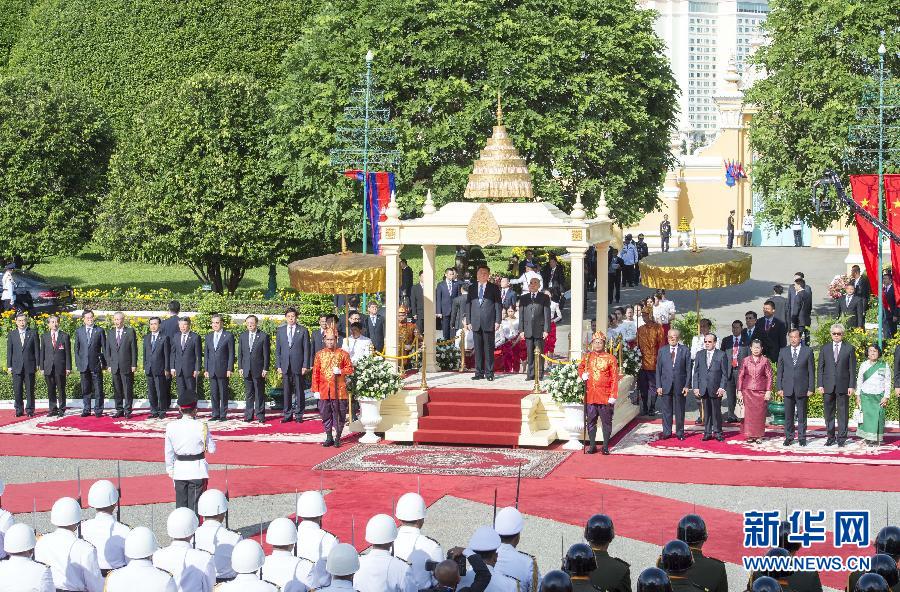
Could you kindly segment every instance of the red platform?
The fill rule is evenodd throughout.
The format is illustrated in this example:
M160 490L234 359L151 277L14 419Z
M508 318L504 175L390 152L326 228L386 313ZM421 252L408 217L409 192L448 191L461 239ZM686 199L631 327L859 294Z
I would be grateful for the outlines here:
M521 400L530 392L525 390L445 388L433 388L428 391L429 402L425 404L423 417L419 418L418 429L413 435L414 442L475 445L517 446L522 422Z

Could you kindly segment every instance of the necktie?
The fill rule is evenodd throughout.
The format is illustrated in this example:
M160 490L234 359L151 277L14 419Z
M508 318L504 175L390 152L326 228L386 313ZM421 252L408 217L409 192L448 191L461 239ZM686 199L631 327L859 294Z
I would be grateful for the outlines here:
M288 329L288 344L290 348L292 345L293 340L294 330L293 326L289 326Z
M86 333L87 331L87 341L90 342L92 333L92 331L91 327L88 327Z
M214 332L214 350L218 350L219 338L220 340L220 335L217 331L215 334Z
M848 295L846 298L846 305L849 307L851 297Z
M55 349L57 340L55 331L54 331L52 332L51 333L51 340L52 348Z
M793 365L796 366L798 358L798 350L795 346L793 349L792 347L792 357Z
M255 338L255 332L251 332L248 339L249 341L249 348L252 353L252 351Z
M836 363L839 355L840 347L839 343L835 343L833 348L834 354L834 359Z
M151 336L151 350L155 350L155 346L157 338L157 334L153 333Z
M536 301L536 294L534 293L532 293L531 297L533 302Z
M711 351L707 351L706 362L706 363L708 370L711 364L712 354L712 352Z
M737 361L740 343L739 338L735 338L733 347L732 356L732 366L737 368Z
M481 284L479 284L479 300L480 302L483 300L484 292L484 286Z
M120 329L118 330L117 331L116 340L117 346L120 345L121 341L121 329Z
M19 331L21 344L24 348L25 336L25 332L23 331Z
M184 350L186 346L187 334L182 334L181 342L181 346L182 350Z
M672 347L671 350L672 365L673 367L675 366L676 358L676 347Z
M377 316L371 316L371 322L373 326L376 324Z
M766 331L769 331L771 327L772 323L772 322L771 318L767 318L766 323Z

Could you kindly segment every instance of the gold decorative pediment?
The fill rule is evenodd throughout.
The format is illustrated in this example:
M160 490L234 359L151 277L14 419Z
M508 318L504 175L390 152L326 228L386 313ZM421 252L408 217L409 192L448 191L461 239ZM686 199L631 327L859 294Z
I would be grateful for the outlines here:
M501 239L501 234L500 227L488 208L483 204L477 208L469 222L466 232L466 236L469 243L483 247L498 244Z

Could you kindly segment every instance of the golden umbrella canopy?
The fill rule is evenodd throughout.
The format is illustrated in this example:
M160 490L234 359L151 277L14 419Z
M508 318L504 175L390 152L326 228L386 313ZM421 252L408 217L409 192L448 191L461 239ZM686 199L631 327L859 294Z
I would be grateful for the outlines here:
M372 254L364 254L348 252L344 243L340 253L319 256L293 262L288 265L291 286L298 291L325 294L352 294L382 292L386 290L385 257Z
M640 265L642 285L652 288L671 290L697 290L726 287L741 284L749 279L752 262L751 254L733 250L713 249L699 249L695 247L691 250L673 251L651 255L641 260Z

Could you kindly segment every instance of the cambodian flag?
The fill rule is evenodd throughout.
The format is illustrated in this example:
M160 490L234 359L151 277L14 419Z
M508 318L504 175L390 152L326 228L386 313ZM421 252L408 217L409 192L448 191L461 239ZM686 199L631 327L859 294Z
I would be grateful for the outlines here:
M368 194L366 198L365 207L369 222L373 252L379 252L380 223L387 218L382 212L387 208L392 194L395 190L395 173L377 171L373 172L369 171L368 176ZM343 173L348 178L363 181L363 172L359 170L348 170Z
M733 187L736 183L734 163L726 160L724 163L725 165L725 182L728 187Z

